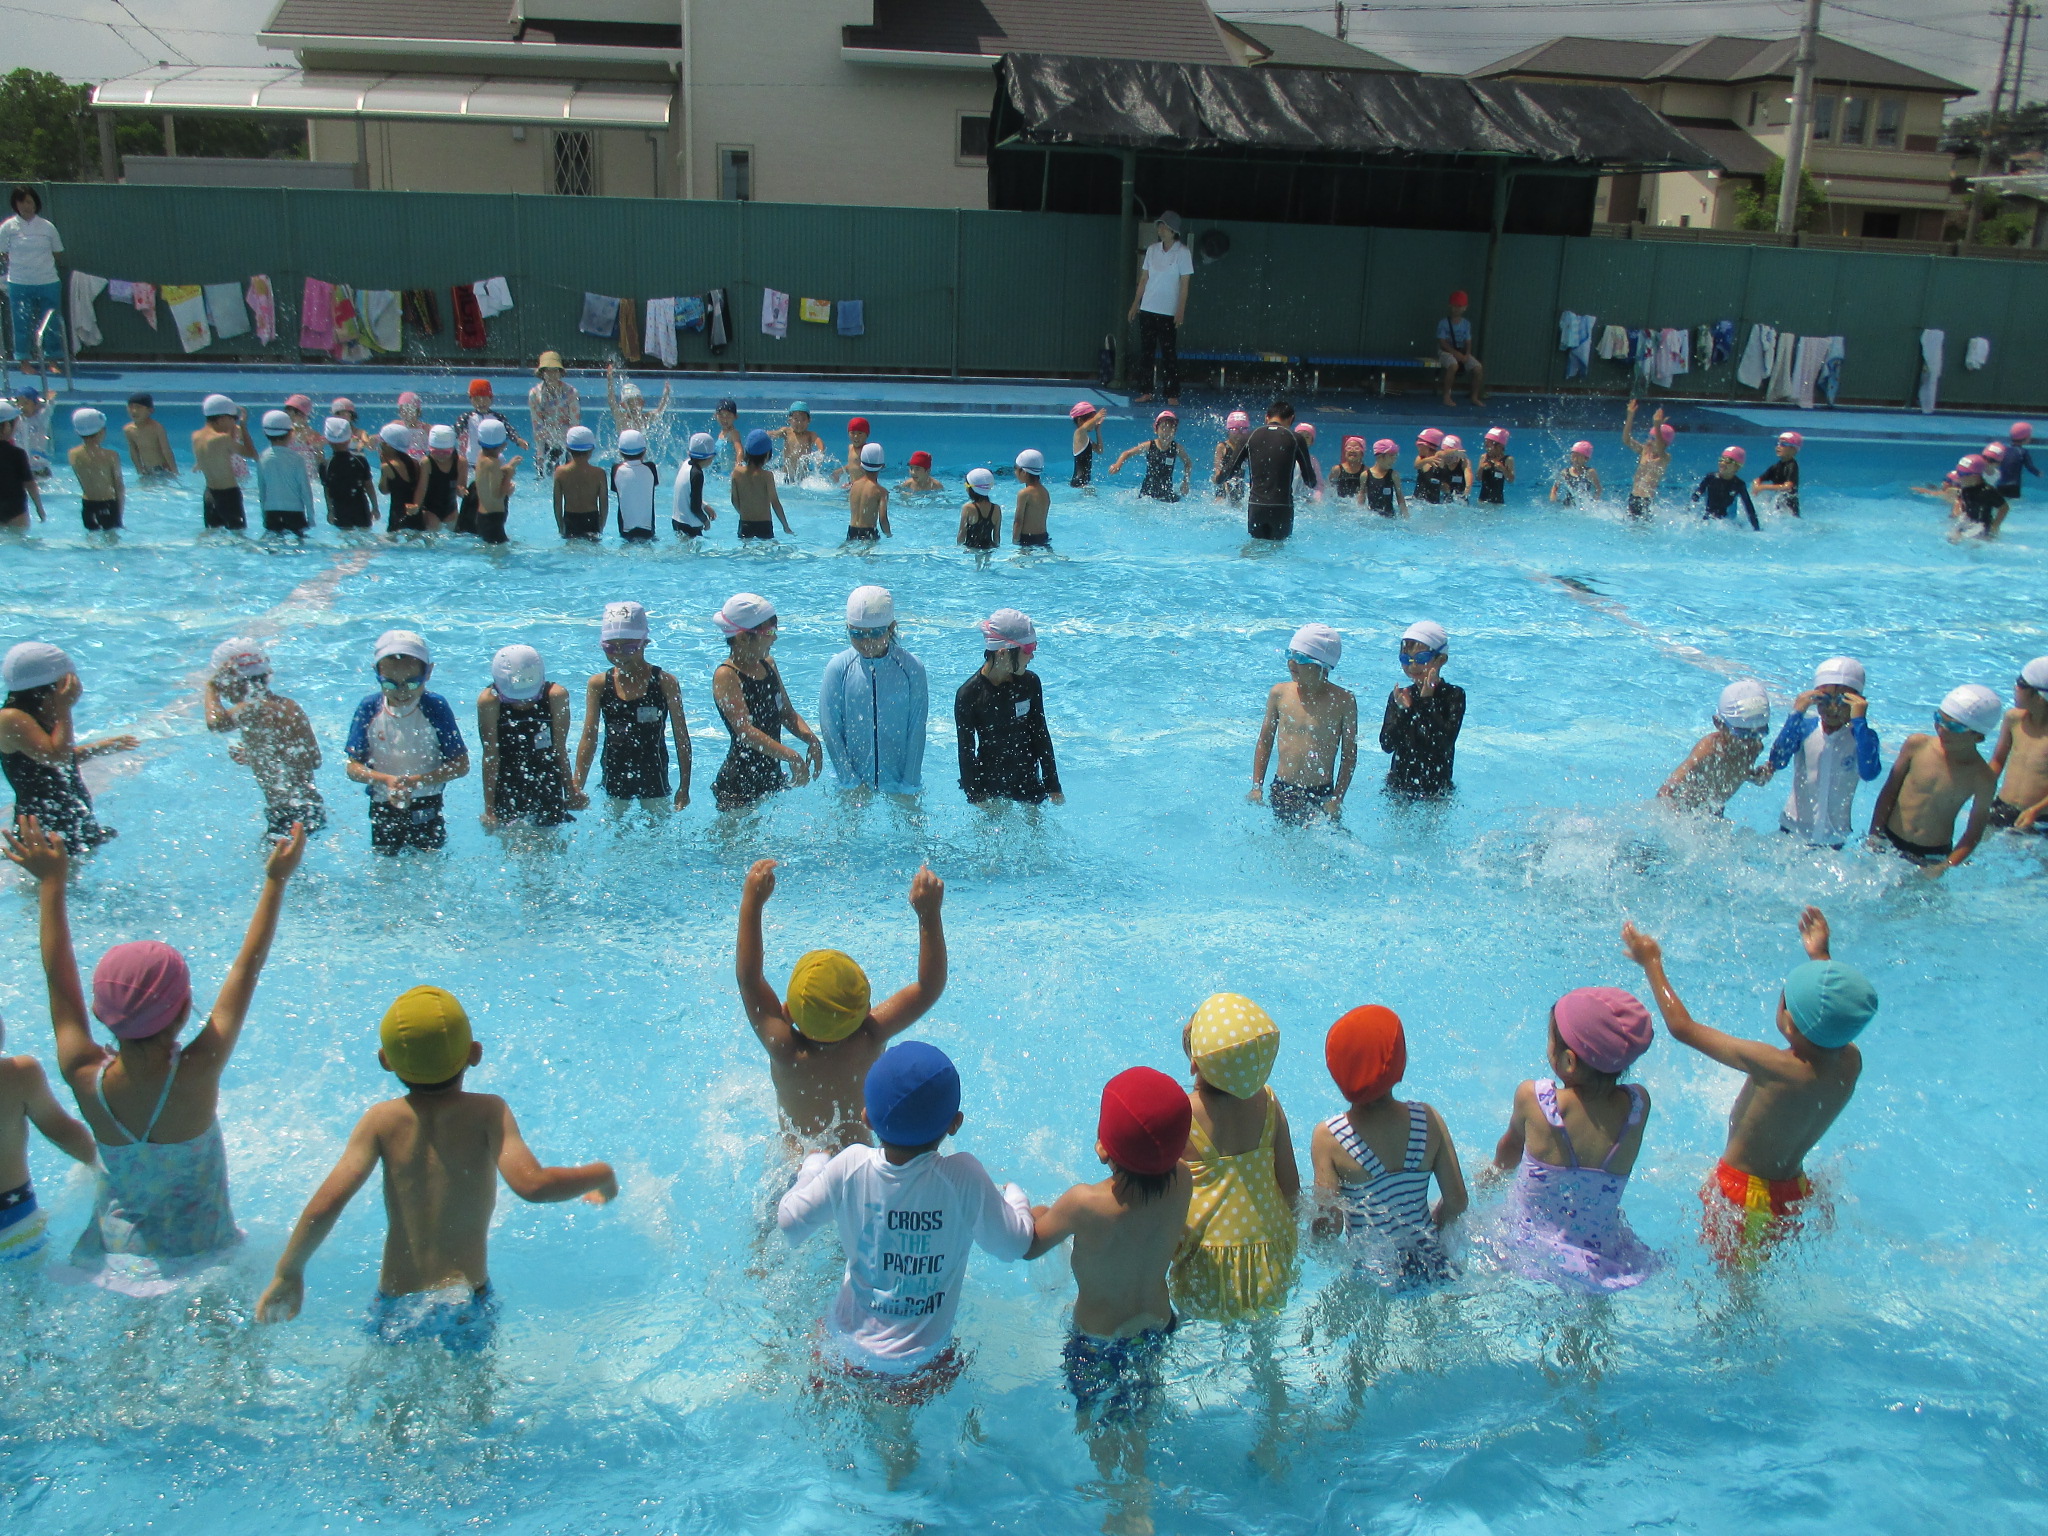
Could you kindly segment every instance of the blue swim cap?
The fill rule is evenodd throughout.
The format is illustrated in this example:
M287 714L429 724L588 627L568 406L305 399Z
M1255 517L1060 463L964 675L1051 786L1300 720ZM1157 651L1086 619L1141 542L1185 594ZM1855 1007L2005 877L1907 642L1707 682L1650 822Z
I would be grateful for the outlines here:
M767 455L773 451L772 439L764 429L757 428L749 432L744 442L744 453L749 456Z
M947 1134L959 1109L961 1092L959 1074L947 1055L932 1045L914 1041L893 1046L882 1054L866 1077L864 1089L865 1106L870 1125L883 1142L898 1146L920 1146L935 1142Z
M1859 971L1840 961L1830 960L1803 963L1788 976L1783 987L1785 1005L1801 1035L1821 1048L1839 1048L1854 1040L1877 1011L1878 999L1874 987Z

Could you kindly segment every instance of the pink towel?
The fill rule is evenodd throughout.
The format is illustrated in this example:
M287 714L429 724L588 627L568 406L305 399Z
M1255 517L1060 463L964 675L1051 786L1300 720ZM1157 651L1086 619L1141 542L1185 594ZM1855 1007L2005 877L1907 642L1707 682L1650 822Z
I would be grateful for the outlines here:
M138 312L146 319L152 330L157 329L156 305L157 291L154 285L137 281L133 286L133 303Z
M333 307L333 285L309 276L304 282L301 316L300 349L325 353L331 352L336 344Z
M248 307L253 317L256 331L260 341L265 344L273 342L276 336L275 299L270 281L266 275L255 275L250 278L246 294Z

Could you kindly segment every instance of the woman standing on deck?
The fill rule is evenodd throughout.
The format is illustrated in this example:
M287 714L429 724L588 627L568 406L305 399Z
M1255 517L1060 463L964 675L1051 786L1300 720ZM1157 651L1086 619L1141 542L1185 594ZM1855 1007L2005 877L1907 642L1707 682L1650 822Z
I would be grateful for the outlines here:
M567 460L566 436L570 429L581 424L580 399L574 387L566 382L563 361L558 351L546 350L539 355L536 371L540 381L529 390L529 409L534 441L534 461L537 478L544 483L551 482L554 471Z
M32 369L36 332L46 316L59 309L62 291L55 257L65 249L57 228L41 216L41 198L32 186L14 186L10 200L13 215L0 224L0 256L5 256L7 268L6 287L11 319L14 357L27 369ZM52 357L68 356L65 328L61 319L53 329L46 349Z

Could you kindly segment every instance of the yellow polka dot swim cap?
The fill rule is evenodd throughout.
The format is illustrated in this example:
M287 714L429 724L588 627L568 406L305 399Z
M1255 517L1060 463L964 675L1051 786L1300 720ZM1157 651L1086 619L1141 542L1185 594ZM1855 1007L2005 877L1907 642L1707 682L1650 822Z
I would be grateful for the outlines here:
M791 1020L800 1033L813 1040L830 1043L843 1040L857 1030L870 1012L870 984L861 968L850 956L835 950L815 950L802 956L793 969L785 998Z
M454 1077L468 1065L472 1039L469 1020L460 1003L448 991L432 986L417 986L402 994L390 1007L380 1025L380 1042L389 1068L407 1084L440 1084Z
M1194 1067L1204 1081L1236 1098L1250 1098L1265 1084L1277 1056L1280 1034L1272 1018L1254 1002L1238 994L1221 993L1210 996L1194 1013L1189 1028L1189 1053Z

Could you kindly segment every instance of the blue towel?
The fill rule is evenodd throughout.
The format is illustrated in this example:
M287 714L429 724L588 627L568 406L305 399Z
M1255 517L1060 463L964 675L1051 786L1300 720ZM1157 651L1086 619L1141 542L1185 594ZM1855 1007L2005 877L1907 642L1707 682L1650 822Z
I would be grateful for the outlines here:
M1828 350L1817 381L1829 404L1833 406L1837 400L1842 364L1845 358L1845 346L1843 337L1829 337Z
M1711 364L1717 366L1732 358L1738 323L1732 319L1722 319L1712 325L1712 341Z
M675 303L675 329L702 333L706 323L705 304L702 296L677 296Z
M617 333L620 298L585 292L579 328L582 333L602 338L614 338Z
M864 300L842 300L836 303L836 317L837 333L842 336L860 336L864 334Z
M1560 349L1568 353L1566 380L1582 377L1587 374L1595 324L1595 316L1565 311L1560 314Z

